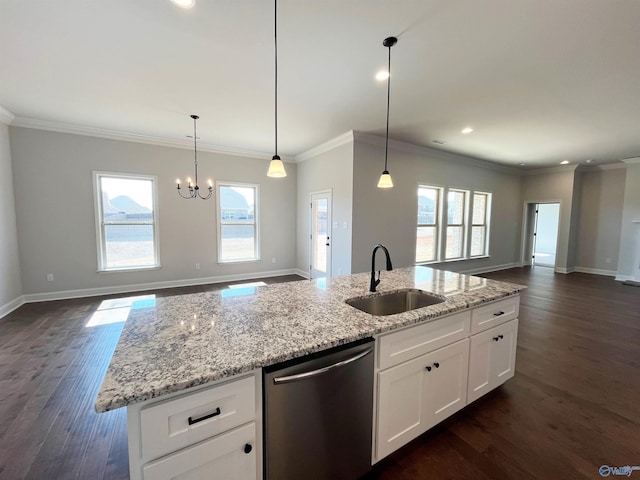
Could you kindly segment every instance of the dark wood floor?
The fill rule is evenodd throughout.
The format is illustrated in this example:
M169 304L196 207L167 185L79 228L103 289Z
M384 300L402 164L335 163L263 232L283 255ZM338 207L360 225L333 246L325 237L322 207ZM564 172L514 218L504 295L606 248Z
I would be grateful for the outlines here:
M373 479L597 479L599 466L640 466L640 288L624 286L610 278L580 274L561 275L540 267L533 269L513 269L484 276L529 285L522 297L515 378L378 464L369 477ZM0 320L0 479L127 479L128 467L125 408L103 414L95 414L92 405L122 329L123 323L84 327L101 302L111 296L28 304ZM225 288L224 284L157 291L161 296ZM265 282L292 280L300 277L278 277ZM631 478L640 478L640 472L634 472Z

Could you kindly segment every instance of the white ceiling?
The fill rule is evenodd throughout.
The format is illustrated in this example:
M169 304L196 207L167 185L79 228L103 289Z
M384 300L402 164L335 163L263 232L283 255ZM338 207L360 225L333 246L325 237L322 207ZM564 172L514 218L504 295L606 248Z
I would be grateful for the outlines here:
M390 136L394 139L442 149L500 163L530 167L556 165L561 161L605 163L640 155L640 0L280 0L278 6L279 74L279 152L292 157L352 129L375 134L385 134L386 82L375 81L374 74L387 65L387 51L381 40L393 34L400 38L392 53ZM14 114L18 124L46 121L182 141L192 130L191 113L202 116L197 129L203 143L273 154L273 1L264 0L197 0L193 10L181 10L167 0L0 0L0 104ZM459 130L468 125L476 130L465 136ZM446 142L442 147L432 144L435 139Z

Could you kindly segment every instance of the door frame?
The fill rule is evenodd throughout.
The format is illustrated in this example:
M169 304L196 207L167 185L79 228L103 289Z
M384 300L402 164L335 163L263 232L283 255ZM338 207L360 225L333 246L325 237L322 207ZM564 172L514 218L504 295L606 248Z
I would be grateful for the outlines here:
M325 196L328 198L327 213L327 230L329 239L326 258L326 277L330 279L332 272L332 247L333 243L332 218L332 189L327 189L309 192L309 204L310 208L308 216L308 242L309 278L318 278L313 276L313 213L312 208L314 196Z
M536 205L543 204L559 204L559 211L556 244L556 265L552 268L556 269L558 257L557 253L559 243L561 220L562 222L562 200L549 199L547 200L525 200L523 207L523 213L521 251L521 257L520 262L522 266L534 266L533 257L534 252L533 249L534 245L533 236L536 227L535 223L537 219L536 210Z

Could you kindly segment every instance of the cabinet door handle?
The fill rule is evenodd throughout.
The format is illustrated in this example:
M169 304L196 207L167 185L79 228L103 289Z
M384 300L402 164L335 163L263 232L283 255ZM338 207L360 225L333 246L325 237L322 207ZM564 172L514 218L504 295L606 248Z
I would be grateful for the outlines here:
M436 368L439 368L440 365L439 362L436 362L432 365Z
M247 443L244 447L243 450L245 454L249 454L252 450L252 445Z
M504 315L505 313L504 311L500 311L495 313L492 315L497 317L498 316Z
M497 341L495 342L499 341L500 337L499 339L499 336L495 336L497 337L493 337L493 341Z
M426 366L426 370L429 372L431 371L432 367L430 366Z
M505 336L501 334L497 336L500 338L498 339L503 339L504 337Z
M188 416L188 425L192 425L199 422L203 421L221 414L221 410L218 406L215 411L207 415L194 419L190 416L189 418Z

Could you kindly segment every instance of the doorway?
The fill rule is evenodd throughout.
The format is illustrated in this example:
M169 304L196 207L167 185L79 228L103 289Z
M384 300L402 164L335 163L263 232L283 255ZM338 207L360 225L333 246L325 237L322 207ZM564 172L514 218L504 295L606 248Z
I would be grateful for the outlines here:
M556 263L557 240L558 236L560 205L559 203L537 203L535 207L534 219L532 264L536 266L555 267Z
M310 246L309 250L310 254L310 278L331 277L331 215L332 211L331 204L331 189L326 191L314 192L310 194Z

